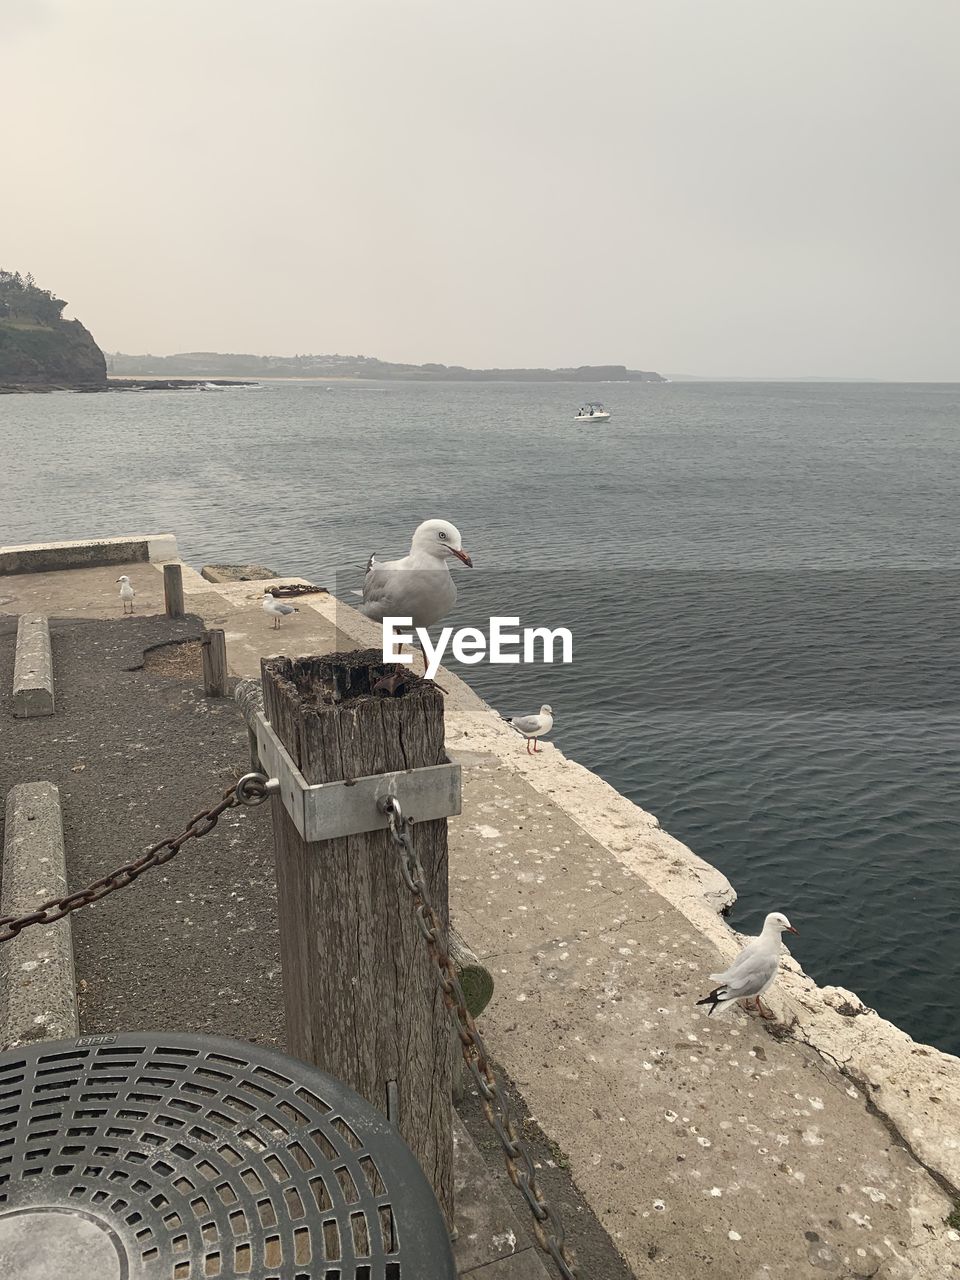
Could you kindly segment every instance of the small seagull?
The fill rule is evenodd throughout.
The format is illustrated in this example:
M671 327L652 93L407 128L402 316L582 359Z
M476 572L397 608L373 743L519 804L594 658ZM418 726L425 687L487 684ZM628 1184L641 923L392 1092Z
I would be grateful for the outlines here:
M128 576L123 575L116 580L120 585L120 595L125 615L128 611L127 606L129 603L129 611L132 615L134 611L134 603L135 591Z
M761 934L747 945L725 972L708 975L711 979L721 984L699 1001L697 1005L709 1005L708 1016L718 1008L742 999L746 1002L755 998L757 1011L765 1019L775 1019L776 1015L762 1004L760 997L772 984L778 972L781 949L781 935L785 932L799 934L784 914L775 911L766 916Z
M515 718L507 717L506 721L523 736L527 739L527 754L538 754L540 750L537 746L536 739L549 733L553 726L554 720L552 709L547 703L541 706L539 714L531 715ZM531 753L531 741L534 746Z
M274 629L279 630L281 619L300 611L295 607L280 600L269 591L265 591L262 604L263 611L274 619Z

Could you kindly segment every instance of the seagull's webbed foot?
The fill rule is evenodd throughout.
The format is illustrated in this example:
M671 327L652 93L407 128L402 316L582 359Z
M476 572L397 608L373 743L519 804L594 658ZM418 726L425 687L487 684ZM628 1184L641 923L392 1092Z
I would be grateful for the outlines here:
M380 695L390 697L396 696L397 692L402 689L405 673L403 666L399 666L393 674L382 676L372 687L371 694L375 696Z
M757 1010L761 1018L766 1021L777 1021L777 1015L768 1007L764 1005L759 996L756 996L756 1002Z

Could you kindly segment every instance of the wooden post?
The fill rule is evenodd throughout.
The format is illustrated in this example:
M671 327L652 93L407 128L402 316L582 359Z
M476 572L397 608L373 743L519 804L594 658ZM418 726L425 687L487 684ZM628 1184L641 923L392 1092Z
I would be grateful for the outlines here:
M403 882L395 846L385 829L311 844L303 841L279 798L273 798L273 812L287 1051L329 1071L386 1113L389 1094L396 1104L391 1117L429 1178L450 1226L453 1222L452 1078L450 1029L434 965L417 926L411 894ZM383 664L381 652L372 650L298 659L276 658L262 660L264 712L309 785L444 763L443 697L434 686L405 671L399 686L373 692L376 683L397 669ZM434 905L445 926L448 922L447 820L417 822L412 831Z
M227 692L227 663L225 633L220 629L204 630L202 637L202 661L205 697L224 697Z
M166 615L171 618L178 618L184 616L184 599L181 566L177 563L168 563L163 566L164 595Z

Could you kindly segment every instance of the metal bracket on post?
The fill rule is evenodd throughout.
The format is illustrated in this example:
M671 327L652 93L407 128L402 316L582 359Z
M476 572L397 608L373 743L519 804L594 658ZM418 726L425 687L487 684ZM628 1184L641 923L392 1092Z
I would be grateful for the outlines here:
M262 713L256 712L255 719L257 753L265 772L279 780L282 803L301 836L307 842L323 841L388 828L390 819L378 808L378 801L395 795L406 816L417 822L460 815L461 811L461 765L450 763L314 785L308 783Z

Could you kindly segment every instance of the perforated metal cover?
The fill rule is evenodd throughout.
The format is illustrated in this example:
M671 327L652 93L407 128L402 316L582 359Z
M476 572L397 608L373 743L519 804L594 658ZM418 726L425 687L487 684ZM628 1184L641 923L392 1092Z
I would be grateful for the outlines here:
M455 1271L443 1217L415 1158L383 1115L336 1080L294 1059L241 1042L212 1037L125 1034L37 1044L0 1054L0 1258L16 1232L51 1235L49 1210L68 1215L79 1236L98 1226L118 1264L95 1274L107 1280L234 1280L454 1280Z

